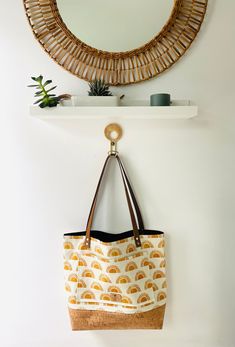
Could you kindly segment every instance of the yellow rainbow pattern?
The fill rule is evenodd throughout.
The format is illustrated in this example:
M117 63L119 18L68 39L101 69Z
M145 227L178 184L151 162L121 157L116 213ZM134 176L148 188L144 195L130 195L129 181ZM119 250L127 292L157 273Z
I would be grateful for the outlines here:
M112 312L131 313L144 312L165 304L167 295L166 290L167 286L165 270L166 266L164 249L165 245L164 234L158 235L141 235L141 248L136 248L133 237L128 238L114 242L107 243L91 238L91 246L89 250L84 247L84 236L64 236L64 259L65 289L68 306L75 309L98 310L104 310Z

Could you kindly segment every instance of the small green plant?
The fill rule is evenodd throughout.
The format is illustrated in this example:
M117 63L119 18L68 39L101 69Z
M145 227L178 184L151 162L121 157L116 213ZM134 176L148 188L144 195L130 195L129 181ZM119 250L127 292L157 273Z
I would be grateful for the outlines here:
M43 83L43 76L41 75L37 77L31 77L33 81L34 81L38 84L28 85L28 87L34 87L39 90L37 91L36 91L34 96L40 98L33 104L39 104L39 107L43 108L48 107L54 107L63 99L70 99L71 96L69 94L65 94L57 96L55 95L57 94L51 94L49 93L57 87L58 86L50 87L47 91L45 87L52 83L52 80L47 80L47 81Z
M91 96L113 96L113 95L109 89L109 85L104 82L105 81L99 80L95 80L91 82L90 81L89 86L90 90L88 91L88 95Z

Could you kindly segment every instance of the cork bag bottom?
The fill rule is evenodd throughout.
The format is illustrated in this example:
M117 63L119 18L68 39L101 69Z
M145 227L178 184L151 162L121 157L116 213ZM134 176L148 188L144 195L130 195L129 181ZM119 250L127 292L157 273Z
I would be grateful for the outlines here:
M146 312L142 313L129 314L106 312L107 311L78 310L69 308L69 312L71 321L72 330L115 330L122 329L120 330L137 329L162 329L164 317L165 309L165 305Z

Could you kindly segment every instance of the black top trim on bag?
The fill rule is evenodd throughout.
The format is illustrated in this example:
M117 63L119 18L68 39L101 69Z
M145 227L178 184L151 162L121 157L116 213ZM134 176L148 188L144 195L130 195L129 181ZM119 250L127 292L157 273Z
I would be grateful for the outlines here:
M113 242L121 240L126 238L133 237L133 230L131 230L121 233L116 234L108 233L100 231L95 230L91 230L91 238L94 238L99 240L103 242ZM163 235L164 233L160 231L152 230L139 230L139 235ZM82 232L77 232L67 233L63 235L65 236L84 236L86 235L86 231L80 231Z

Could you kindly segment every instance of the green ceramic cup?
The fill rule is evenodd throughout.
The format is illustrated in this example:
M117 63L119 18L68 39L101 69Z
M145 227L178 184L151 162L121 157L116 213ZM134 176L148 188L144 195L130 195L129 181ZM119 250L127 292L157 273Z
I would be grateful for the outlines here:
M154 94L150 96L150 105L153 106L170 106L171 102L170 98L170 94L161 93L159 94Z

